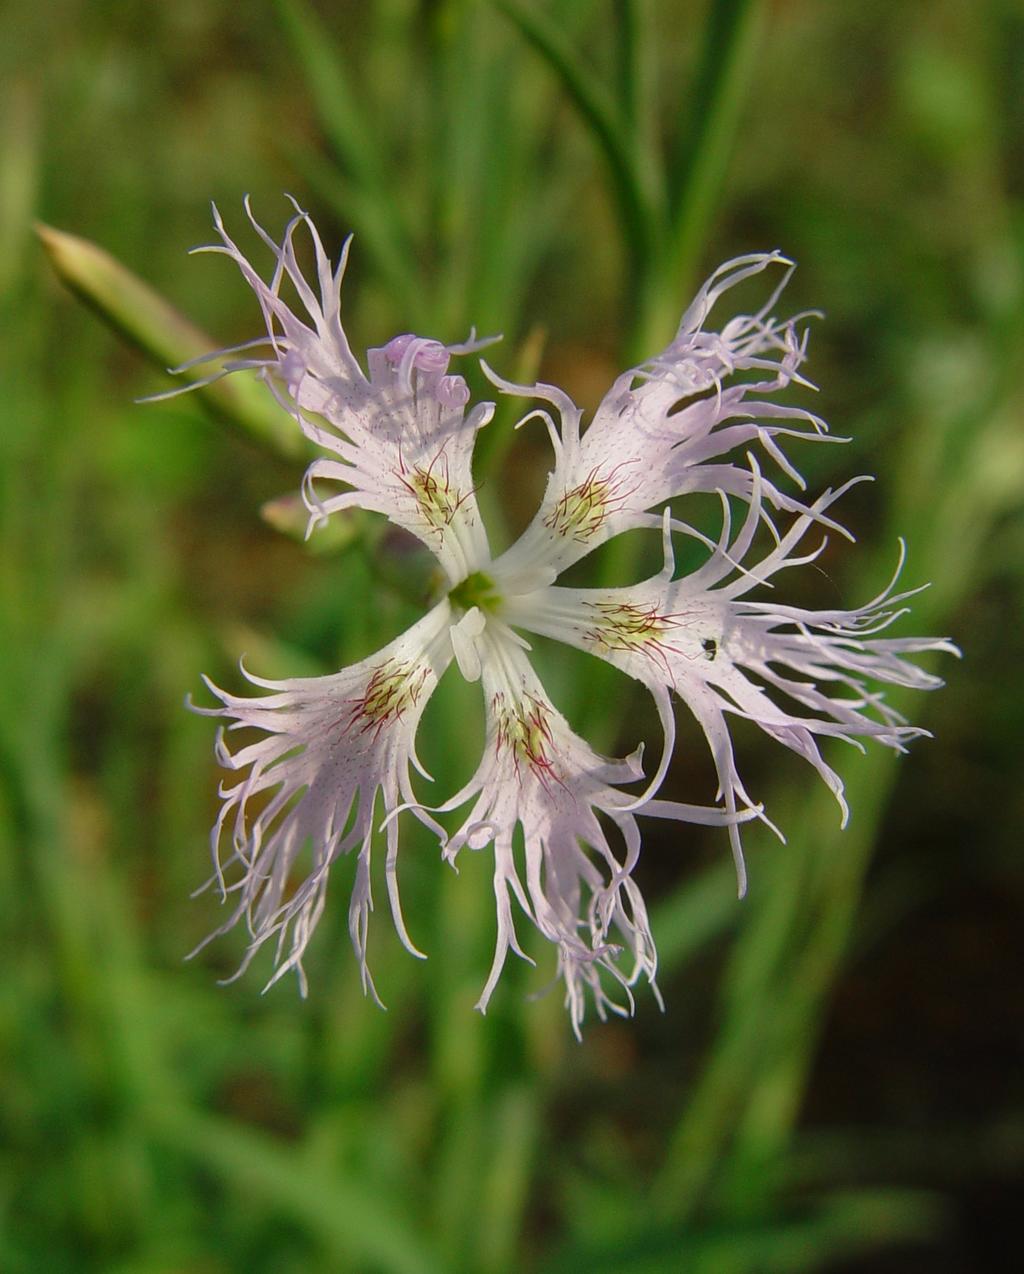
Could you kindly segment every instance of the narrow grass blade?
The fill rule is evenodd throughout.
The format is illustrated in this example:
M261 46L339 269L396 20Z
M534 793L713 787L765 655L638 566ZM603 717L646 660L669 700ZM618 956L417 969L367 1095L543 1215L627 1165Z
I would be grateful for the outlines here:
M607 161L622 219L624 233L635 261L649 258L657 238L658 219L649 189L650 177L645 177L642 160L634 147L616 105L603 89L599 78L580 61L570 43L554 23L540 11L513 0L497 0L497 5L550 67L591 132Z
M642 0L615 0L613 7L616 31L616 68L618 79L618 94L624 118L635 128L645 110L645 87L642 9Z
M723 186L746 93L761 24L763 0L713 0L707 21L703 53L696 84L678 109L679 119L690 119L690 125L680 130L678 149L669 166L667 261L656 274L632 351L638 357L647 356L670 337L678 317L679 299L690 287Z
M864 1190L838 1192L804 1209L800 1215L695 1226L684 1231L647 1226L616 1247L606 1244L563 1250L556 1260L542 1267L544 1274L567 1270L587 1270L589 1274L662 1274L668 1270L684 1270L689 1274L746 1274L753 1269L766 1274L795 1274L822 1269L827 1263L894 1244L928 1240L941 1230L944 1219L940 1200L921 1190Z
M268 1135L216 1116L185 1109L160 1108L150 1111L151 1126L157 1141L187 1154L250 1200L251 1204L287 1215L308 1228L336 1258L357 1262L360 1268L370 1267L392 1274L440 1274L426 1243L404 1219L403 1210L391 1207L378 1189L346 1177L326 1174L320 1166L305 1163L301 1147L277 1143Z
M276 6L285 32L301 65L305 80L326 135L338 159L367 203L372 206L373 238L380 240L383 254L393 265L400 262L407 285L414 276L408 229L402 222L399 204L394 196L393 175L389 173L375 120L363 110L342 59L338 55L329 31L311 7L302 0L276 0Z
M696 877L687 880L669 896L655 905L651 911L652 930L657 942L660 971L662 975L678 970L709 943L739 921L740 915L736 897L735 870L731 859L726 853L719 861Z
M539 1132L540 1114L537 1090L517 1083L503 1091L493 1105L492 1159L482 1183L478 1227L479 1269L487 1274L501 1274L516 1267L516 1252Z

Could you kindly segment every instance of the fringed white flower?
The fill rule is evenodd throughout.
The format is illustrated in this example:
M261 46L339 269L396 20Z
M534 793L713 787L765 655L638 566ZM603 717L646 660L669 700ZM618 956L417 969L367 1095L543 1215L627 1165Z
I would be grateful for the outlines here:
M807 349L800 316L782 322L771 315L790 266L777 252L728 261L704 284L665 351L616 380L584 433L579 409L556 386L515 386L484 367L497 388L554 405L527 413L547 424L556 457L542 505L521 539L493 562L473 489L472 454L476 434L493 414L493 403L470 406L466 382L448 371L450 356L478 350L484 341L452 346L407 333L368 353L365 371L353 355L340 319L340 296L349 243L333 267L310 219L298 208L279 245L248 215L274 260L268 280L250 264L215 215L220 242L207 250L230 256L257 295L267 330L260 339L209 357L221 361L206 381L240 368L257 368L322 456L311 463L302 486L312 525L352 506L378 511L429 547L447 577L447 596L410 630L375 655L331 677L269 682L245 673L265 693L245 699L209 685L220 706L199 710L228 722L217 743L218 760L240 778L221 788L221 810L212 834L215 885L233 906L218 935L245 919L252 937L243 970L265 942L276 945L275 979L293 969L305 990L301 958L324 907L330 870L347 853L358 860L348 919L365 989L376 997L366 958L373 837L384 828L387 883L396 929L413 955L396 888L400 819L409 809L436 834L449 864L466 848L493 852L497 931L494 959L477 1007L486 1009L510 950L522 956L515 908L554 946L572 1026L578 1036L588 1001L600 1014L632 1012L634 985L655 982L657 958L644 901L632 876L641 850L640 815L727 827L744 889L739 824L764 815L738 777L726 714L743 716L810 762L842 803L842 782L820 753L822 736L901 748L918 733L884 702L879 682L929 690L940 683L906 656L956 649L946 640L879 637L904 610L894 584L860 608L812 610L747 597L784 568L814 559L795 552L812 526L838 526L828 512L842 490L805 502L764 479L747 448L758 447L802 491L803 483L780 443L828 436L820 418L772 397L798 381ZM640 749L622 761L599 756L569 727L535 675L519 627L595 653L649 687L665 735L661 758L645 781ZM416 731L427 700L450 663L482 687L487 726L483 756L469 784L445 801L430 801L412 785ZM661 526L666 568L652 579L624 589L571 589L554 583L562 570L620 531ZM719 775L718 806L693 806L657 798L675 743L672 694L683 700L704 729ZM710 332L707 318L726 290L776 264L788 270L763 308ZM721 495L725 524L718 542L655 508L694 491ZM706 544L709 558L696 572L675 580L671 538L680 531ZM300 228L310 236L316 284L307 283L295 251ZM434 818L471 805L452 834ZM730 500L747 507L739 532L732 537ZM783 536L774 527L772 509L795 519ZM287 283L298 299L298 314L281 294ZM759 528L774 541L755 556Z

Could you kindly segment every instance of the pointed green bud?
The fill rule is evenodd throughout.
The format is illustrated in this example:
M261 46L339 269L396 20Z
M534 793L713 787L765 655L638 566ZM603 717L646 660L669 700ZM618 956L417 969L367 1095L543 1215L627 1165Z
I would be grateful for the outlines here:
M306 542L313 553L331 553L346 547L365 534L365 521L358 510L346 510L336 514L319 526L307 540L307 530L309 523L309 511L298 494L289 493L265 502L260 509L261 518L275 530L295 540Z
M58 277L71 291L104 319L116 332L163 368L176 367L217 348L218 343L190 322L154 290L103 249L89 241L40 223L35 229ZM275 402L266 386L252 372L240 371L225 379L198 388L194 391L219 419L235 427L249 439L286 458L300 460L309 455L306 444L290 415Z

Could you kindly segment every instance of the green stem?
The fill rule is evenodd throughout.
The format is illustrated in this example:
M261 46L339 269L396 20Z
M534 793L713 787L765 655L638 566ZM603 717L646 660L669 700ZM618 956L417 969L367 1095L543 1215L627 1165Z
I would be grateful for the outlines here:
M613 6L617 36L615 43L616 65L618 80L618 92L623 118L632 129L636 130L642 117L644 104L643 81L643 52L640 5L639 0L614 0Z
M692 94L689 126L681 130L678 149L671 165L668 196L669 235L665 253L641 294L643 305L632 348L637 359L649 356L670 338L680 312L679 296L688 292L707 238L709 225L720 197L745 97L764 12L763 0L714 0L709 11L700 68Z
M504 12L559 77L571 100L589 127L608 164L624 237L627 244L633 269L645 271L656 253L661 230L658 203L652 184L654 175L614 103L601 88L599 79L580 61L563 33L542 13L515 0L496 0L497 7Z

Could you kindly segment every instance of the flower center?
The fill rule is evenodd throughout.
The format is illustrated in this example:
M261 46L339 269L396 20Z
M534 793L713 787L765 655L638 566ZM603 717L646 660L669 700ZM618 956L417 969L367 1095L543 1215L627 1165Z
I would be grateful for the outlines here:
M494 613L500 604L501 596L498 592L493 578L484 572L478 571L472 573L450 590L448 595L450 603L464 611L468 611L475 606L485 613Z

